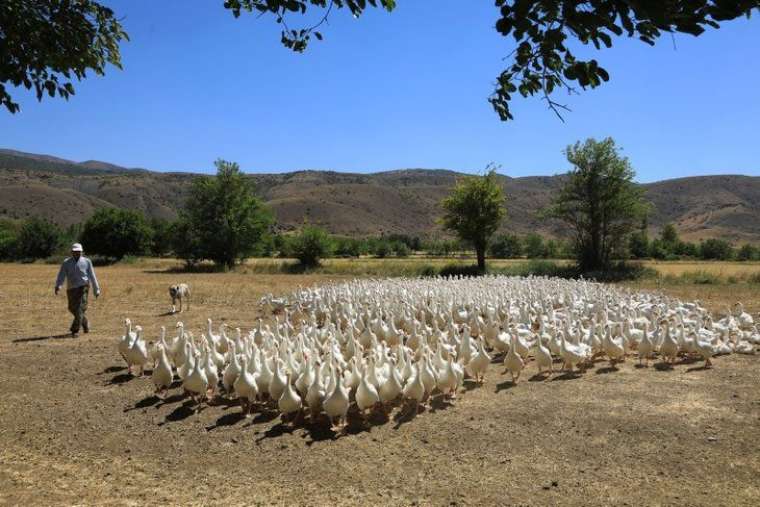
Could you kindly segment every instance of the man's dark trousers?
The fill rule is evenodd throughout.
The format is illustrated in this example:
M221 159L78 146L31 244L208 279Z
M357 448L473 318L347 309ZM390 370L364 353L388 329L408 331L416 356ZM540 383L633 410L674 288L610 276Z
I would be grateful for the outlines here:
M68 310L74 317L72 324L70 329L72 333L79 333L80 325L84 328L85 332L89 331L88 321L86 315L87 306L88 286L84 285L79 287L67 290L68 306Z

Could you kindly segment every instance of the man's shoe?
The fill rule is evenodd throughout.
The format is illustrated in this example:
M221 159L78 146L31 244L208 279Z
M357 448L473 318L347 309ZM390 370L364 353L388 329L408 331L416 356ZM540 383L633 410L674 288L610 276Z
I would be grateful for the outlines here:
M89 326L83 326L83 331L85 334L89 333Z
M72 331L71 333L71 337L73 338L77 338L79 336L78 332L76 332Z

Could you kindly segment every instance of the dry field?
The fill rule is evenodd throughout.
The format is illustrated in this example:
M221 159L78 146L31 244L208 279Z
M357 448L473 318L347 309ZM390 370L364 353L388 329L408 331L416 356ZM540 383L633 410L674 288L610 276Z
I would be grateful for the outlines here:
M129 377L114 345L127 315L154 337L160 325L172 326L177 319L169 315L168 285L182 279L193 286L195 299L182 319L196 331L208 316L248 330L258 317L257 300L265 292L284 293L300 285L322 283L339 276L236 273L175 275L162 272L165 261L97 269L105 293L89 309L93 332L76 340L57 336L69 328L64 296L53 297L52 285L58 266L0 264L0 390L0 504L45 505L77 504L388 505L760 505L760 356L721 356L710 371L699 364L679 364L672 370L636 367L631 359L614 371L601 361L584 375L510 383L499 365L492 365L483 387L466 386L454 406L436 406L410 420L374 419L369 430L353 425L347 435L337 436L320 426L289 428L264 415L242 420L234 403L209 406L196 415L178 395L161 402L153 396L150 380ZM740 298L755 316L760 309L758 284L660 287L645 282L635 287L661 290L683 297L699 297L715 311ZM530 378L536 367L529 365L524 378Z

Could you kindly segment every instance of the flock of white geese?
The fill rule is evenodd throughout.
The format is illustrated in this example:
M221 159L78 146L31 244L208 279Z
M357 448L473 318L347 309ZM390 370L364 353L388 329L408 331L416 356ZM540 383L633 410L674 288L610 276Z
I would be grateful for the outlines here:
M454 398L465 379L482 384L487 369L498 356L515 384L528 363L535 363L539 374L550 375L559 367L563 371L583 370L599 358L607 358L613 365L631 355L646 364L657 355L662 363L673 363L680 355L703 359L708 368L714 355L753 352L760 341L760 330L739 302L717 321L697 302L683 302L656 294L638 293L592 282L530 277L489 276L476 278L456 278L360 280L299 290L285 298L264 297L261 304L275 315L271 326L260 320L251 332L231 331L222 323L215 333L209 318L207 329L196 337L179 322L176 336L168 338L162 326L160 338L153 342L145 341L142 328L125 320L126 330L117 347L131 372L152 368L151 378L159 396L165 396L177 377L184 391L197 403L223 395L238 398L246 416L257 406L278 409L284 419L295 419L307 412L312 420L324 413L332 424L345 427L348 409L355 405L361 415L402 404L402 410L414 411L434 397Z

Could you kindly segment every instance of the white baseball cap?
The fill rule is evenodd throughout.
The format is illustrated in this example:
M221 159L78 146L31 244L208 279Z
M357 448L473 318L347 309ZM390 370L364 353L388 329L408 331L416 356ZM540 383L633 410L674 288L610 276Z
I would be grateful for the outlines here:
M71 248L71 251L74 252L82 252L83 250L83 248L81 244L79 243L74 243Z

